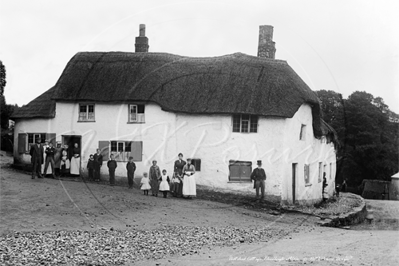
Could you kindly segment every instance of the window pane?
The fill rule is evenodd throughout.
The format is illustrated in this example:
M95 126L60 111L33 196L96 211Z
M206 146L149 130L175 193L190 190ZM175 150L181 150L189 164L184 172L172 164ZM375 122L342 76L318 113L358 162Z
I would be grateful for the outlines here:
M131 144L133 143L129 142L125 142L125 151L127 152L131 152Z
M124 143L118 143L118 152L123 152L124 150Z
M86 113L79 113L79 121L85 121L86 119Z
M88 106L89 108L89 113L94 113L94 105L90 105Z
M250 132L254 132L255 133L257 132L258 118L257 116L251 116L250 121L251 121L250 124L251 122L250 127Z
M94 120L95 119L94 114L93 112L89 112L88 115L88 120Z
M240 115L233 115L233 132L240 132Z
M87 106L85 105L80 105L80 107L79 111L82 112L86 113L87 111Z
M145 105L138 105L138 111L136 112L140 113L144 113L145 107Z
M248 115L242 115L242 120L249 120L250 118L250 116Z
M242 125L241 132L248 132L249 128L249 121L242 120Z
M115 141L111 141L111 153L113 151L117 151L117 142Z
M34 143L33 134L28 134L28 143Z
M130 105L130 113L137 113L137 105Z
M38 136L40 136L41 142L41 143L45 143L46 139L46 134L44 133L42 133Z

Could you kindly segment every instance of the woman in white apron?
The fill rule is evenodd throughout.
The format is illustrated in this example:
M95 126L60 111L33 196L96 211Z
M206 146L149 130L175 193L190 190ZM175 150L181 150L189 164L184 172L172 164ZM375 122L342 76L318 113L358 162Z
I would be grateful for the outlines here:
M183 168L183 190L182 188L183 197L190 199L193 197L196 197L196 186L195 173L195 169L194 165L191 164L191 159L187 159L187 163Z
M73 175L80 175L80 150L77 142L76 144L75 142L73 150L73 154L71 158L70 167L70 174Z

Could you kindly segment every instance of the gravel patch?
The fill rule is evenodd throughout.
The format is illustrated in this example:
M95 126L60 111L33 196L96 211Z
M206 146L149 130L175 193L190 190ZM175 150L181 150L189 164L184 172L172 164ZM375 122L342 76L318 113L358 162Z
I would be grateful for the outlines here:
M285 233L273 231L268 228L245 229L232 227L219 228L215 227L200 227L170 226L154 230L124 230L105 229L94 231L59 231L22 233L16 232L9 234L0 237L0 264L5 265L120 265L148 259L158 259L175 255L182 256L195 254L199 253L202 248L216 246L230 246L242 243L250 243L269 240L274 236Z

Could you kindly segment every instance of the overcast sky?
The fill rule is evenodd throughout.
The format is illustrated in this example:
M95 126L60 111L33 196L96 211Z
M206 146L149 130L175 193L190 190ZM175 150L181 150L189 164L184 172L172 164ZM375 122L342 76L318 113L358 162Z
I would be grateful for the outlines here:
M276 59L286 60L289 64L313 90L334 90L346 97L356 90L367 91L375 97L381 96L391 109L399 114L399 78L398 50L399 1L364 0L360 1L285 0L255 0L167 1L135 0L59 1L41 0L34 1L0 0L0 57L7 70L7 84L5 90L7 103L24 105L54 85L71 57L79 51L119 51L134 52L134 43L139 31L139 24L146 24L146 34L149 39L149 52L163 52L187 56L217 56L239 52L257 56L259 25L274 25L274 39L277 48Z

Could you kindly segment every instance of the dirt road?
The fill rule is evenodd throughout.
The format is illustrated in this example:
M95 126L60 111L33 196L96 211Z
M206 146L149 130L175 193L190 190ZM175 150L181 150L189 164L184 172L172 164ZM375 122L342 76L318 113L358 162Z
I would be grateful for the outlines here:
M165 199L142 195L141 191L124 187L50 179L30 179L29 175L6 167L9 160L3 156L1 174L1 215L0 232L3 238L19 232L51 232L63 230L72 231L81 230L93 233L106 230L122 230L128 232L149 232L163 228L195 228L213 228L231 235L231 232L249 232L248 236L236 239L229 237L231 246L201 242L202 248L194 253L179 250L173 254L164 253L161 259L152 259L147 256L125 264L144 265L293 265L304 264L327 265L399 265L399 258L397 254L399 239L399 233L396 229L386 230L369 230L368 226L354 230L346 230L320 227L316 225L318 218L310 216L295 214L273 215L266 212L259 212L216 202L170 198ZM257 231L268 235L251 238ZM393 204L391 208L398 208L397 204ZM0 248L0 255L5 248ZM188 241L183 237L179 236L184 241ZM7 247L10 254L11 248Z

